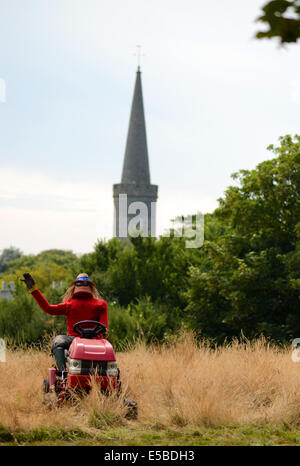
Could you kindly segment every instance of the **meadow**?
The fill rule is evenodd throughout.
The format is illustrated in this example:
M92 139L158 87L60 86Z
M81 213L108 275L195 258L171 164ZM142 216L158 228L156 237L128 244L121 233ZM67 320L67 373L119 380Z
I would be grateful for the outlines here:
M141 341L116 354L123 383L123 396L130 396L138 402L139 415L137 420L125 420L122 398L101 396L94 385L90 394L73 405L47 407L43 403L42 382L52 361L49 353L49 343L45 348L33 347L29 348L19 347L8 349L5 363L0 363L0 445L205 445L295 445L300 443L299 427L300 423L300 365L293 362L291 356L291 347L280 347L261 338L251 341L234 341L219 347L212 347L205 340L197 343L192 333L183 333L174 343L161 345L147 345Z

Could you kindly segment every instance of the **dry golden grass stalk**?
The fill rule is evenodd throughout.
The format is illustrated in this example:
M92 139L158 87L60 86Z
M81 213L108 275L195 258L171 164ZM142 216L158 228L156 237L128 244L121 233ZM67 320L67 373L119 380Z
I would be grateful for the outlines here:
M99 393L94 383L90 394L74 405L67 404L61 408L47 409L42 402L42 380L47 377L47 370L51 362L49 354L37 349L21 349L7 351L7 363L0 363L0 423L12 429L31 429L41 426L75 428L106 428L133 422L148 426L186 426L207 425L214 426L222 424L264 422L279 423L284 421L298 424L300 420L300 365L294 363L291 358L291 348L280 348L268 343L262 338L252 342L236 342L212 349L204 342L197 345L192 334L186 333L173 345L147 346L141 342L127 351L117 354L123 385L122 396L134 398L139 404L139 421L125 421L123 402L122 398L112 397L107 398Z

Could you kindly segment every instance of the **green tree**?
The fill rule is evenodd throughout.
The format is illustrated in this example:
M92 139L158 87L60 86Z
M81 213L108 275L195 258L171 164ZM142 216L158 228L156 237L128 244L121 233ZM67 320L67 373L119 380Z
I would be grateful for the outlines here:
M300 220L300 136L287 136L280 138L280 147L269 146L269 150L274 152L277 157L259 164L254 171L242 170L233 176L241 185L228 187L224 199L219 199L220 207L213 213L226 227L226 233L216 241L206 241L202 253L207 256L200 266L190 268L190 280L187 295L188 304L187 309L193 327L198 329L207 336L216 338L221 342L227 337L238 336L242 330L247 336L252 337L261 332L282 341L300 333L299 304L300 278L300 248L299 244Z
M30 343L42 341L46 333L51 333L56 331L56 324L53 320L53 317L48 315L43 312L22 284L16 282L16 288L13 293L14 299L10 300L0 299L0 333L1 337L7 338L10 343Z
M265 31L259 31L255 36L259 39L278 37L282 44L287 43L295 43L300 37L300 0L295 0L291 1L285 0L273 0L262 6L262 14L256 20L267 25L268 29Z
M78 257L71 251L55 249L42 251L38 254L34 255L33 254L27 255L20 255L13 259L8 262L7 266L6 271L13 273L17 270L22 268L26 268L29 270L38 266L50 267L52 263L69 270L73 274L78 273L79 267L80 262Z

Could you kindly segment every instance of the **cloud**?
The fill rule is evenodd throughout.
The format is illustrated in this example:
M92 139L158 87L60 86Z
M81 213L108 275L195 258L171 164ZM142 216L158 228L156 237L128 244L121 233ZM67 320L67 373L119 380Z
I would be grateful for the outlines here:
M87 252L92 250L97 238L112 237L113 211L112 190L110 185L91 183L73 183L69 181L59 181L42 173L24 172L3 167L0 171L0 213L1 223L0 250L13 244L26 252L37 252L44 249L54 248L71 249L77 252Z
M37 253L42 250L53 248L70 249L77 253L84 253L92 251L97 239L110 239L113 235L113 211L112 186L108 184L100 184L83 182L59 181L42 173L17 170L3 166L0 170L0 250L12 245L18 247L26 253ZM163 233L171 227L171 219L178 215L186 215L193 214L199 211L203 213L213 210L217 205L216 201L210 198L200 197L196 191L183 191L179 188L175 190L160 189L157 207L157 236Z
M180 187L176 190L164 189L165 188L159 189L159 197L157 205L157 235L162 234L171 227L171 219L173 219L177 216L182 215L185 217L199 212L203 214L208 212L212 212L218 205L217 201L211 197L198 195L200 194L193 190L183 192Z
M34 210L39 209L61 211L71 210L76 212L85 211L95 211L102 204L101 199L111 198L111 186L101 182L99 185L94 182L73 182L70 180L58 180L50 176L40 172L31 172L2 167L0 170L0 193L1 205L7 207L12 206L16 208L23 208L25 204L27 209Z

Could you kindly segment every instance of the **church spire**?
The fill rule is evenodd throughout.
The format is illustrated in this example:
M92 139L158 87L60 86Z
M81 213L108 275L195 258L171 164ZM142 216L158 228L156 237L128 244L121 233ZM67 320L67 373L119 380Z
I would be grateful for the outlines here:
M113 185L114 210L114 237L123 238L130 236L135 231L143 236L155 236L156 222L156 206L158 194L158 186L150 184L150 175L145 122L142 90L140 64L139 65L137 71L128 132L121 182Z
M134 92L131 110L129 126L122 175L121 183L129 184L150 185L150 175L147 144L146 129L144 113L143 99L140 66L138 66L136 77Z

